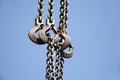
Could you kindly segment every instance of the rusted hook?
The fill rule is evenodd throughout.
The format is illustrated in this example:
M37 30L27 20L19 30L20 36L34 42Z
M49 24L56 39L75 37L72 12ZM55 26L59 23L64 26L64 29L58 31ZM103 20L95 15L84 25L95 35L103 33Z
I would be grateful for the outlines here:
M35 43L40 45L45 44L45 42L41 40L41 39L36 37L35 34L36 32L40 30L40 27L37 25L31 29L28 34L29 37L31 41Z
M64 58L68 58L72 57L73 53L73 47L72 47L70 38L68 34L64 33L62 33L61 36L62 37L64 41L63 41L60 43L62 47L61 49L61 53L62 53ZM64 49L69 48L69 51L67 52L64 51L66 50Z
M53 29L53 27L51 27L47 25L47 26L42 29L39 33L38 35L40 39L43 39L41 40L45 43L47 43L48 39L48 37L46 33L47 33L51 28L55 34L55 37L53 38L54 42L58 41L59 37L59 33L58 35L57 32L54 27L54 30Z

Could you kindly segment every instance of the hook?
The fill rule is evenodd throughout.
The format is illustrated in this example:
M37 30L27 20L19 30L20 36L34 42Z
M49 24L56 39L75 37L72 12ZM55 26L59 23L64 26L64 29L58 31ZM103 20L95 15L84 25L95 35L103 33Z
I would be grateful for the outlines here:
M63 49L62 53L64 58L71 58L73 55L73 48L71 44L67 47L69 47L69 51L67 52L66 53Z
M48 35L46 34L51 28L55 34L55 37L53 38L54 42L58 41L59 37L59 34L57 34L56 29L53 27L47 25L47 26L42 29L39 33L38 35L40 39L43 39L41 40L45 43L47 43L48 39Z
M41 40L41 39L36 37L35 34L36 32L40 30L40 27L37 25L31 29L28 34L29 37L31 41L35 43L40 45L45 44L45 42Z
M64 58L68 58L72 57L73 53L73 48L71 44L71 40L68 34L64 33L62 33L61 36L63 40L60 44L62 46L61 50L61 54L62 53ZM69 47L69 51L67 52L63 51L67 48Z

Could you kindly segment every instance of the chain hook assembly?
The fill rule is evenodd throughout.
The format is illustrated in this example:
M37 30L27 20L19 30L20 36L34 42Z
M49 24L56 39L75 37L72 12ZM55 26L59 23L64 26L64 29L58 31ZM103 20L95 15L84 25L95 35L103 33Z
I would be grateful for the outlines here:
M48 36L51 34L47 33L49 34L45 34L50 30L52 30L55 34L54 39L53 37L54 42L58 41L59 37L59 33L58 35L56 28L54 26L54 19L52 23L51 24L48 18L46 21L46 27L45 27L40 31L38 35L41 40L45 43L47 43L48 40Z
M45 43L47 43L49 34L45 34L51 29L54 30L49 26L48 25L42 29L39 33L38 35L41 40ZM55 33L55 37L53 38L54 42L58 41L59 37L59 35ZM53 30L53 32L54 32L54 31Z
M54 15L54 0L48 0L48 5L49 3L48 9L48 13L46 21L46 25L44 25L43 17L42 16L43 10L44 0L38 0L39 5L38 8L38 15L35 19L35 27L34 27L29 31L28 35L31 41L37 44L42 45L47 43L48 44L47 48L48 52L47 51L47 56L46 65L47 63L46 72L46 80L63 80L63 74L64 66L63 68L64 62L64 58L69 58L73 56L73 46L72 46L70 37L67 30L68 20L68 0L60 0L60 6L61 4L60 11L60 17L59 15L60 20L58 29L57 30L55 26ZM50 31L51 30L52 30L54 34L53 38ZM37 38L36 33L38 33L38 37ZM54 56L54 53L56 53L56 56ZM68 51L66 50L69 49ZM54 60L55 58L55 62Z
M64 33L59 34L61 35L61 44L60 42L61 48L61 55L62 53L64 58L68 58L72 57L73 53L73 48L71 42L71 40L68 34ZM65 52L65 48L66 49L69 48L69 51L67 52Z
M43 29L44 25L43 20L42 23L39 23L38 20L40 19L36 18L35 21L35 27L34 27L29 31L28 35L31 41L35 43L41 45L46 43L41 39L37 37L36 36L35 34L39 31ZM39 25L38 26L38 24L39 24Z

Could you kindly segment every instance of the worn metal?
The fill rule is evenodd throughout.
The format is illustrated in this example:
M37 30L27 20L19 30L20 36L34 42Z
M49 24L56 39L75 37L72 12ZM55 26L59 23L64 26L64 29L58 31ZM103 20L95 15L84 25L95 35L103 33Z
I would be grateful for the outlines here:
M60 0L60 6L61 4L60 11L60 17L59 15L60 20L58 29L57 30L55 26L54 15L53 17L54 13L54 0L48 0L48 5L49 3L48 9L48 13L46 21L46 25L44 25L43 17L42 16L43 10L44 0L38 0L39 5L38 10L38 14L36 18L35 19L35 27L34 27L29 31L28 35L31 41L35 43L40 45L48 43L46 44L48 44L47 48L48 52L47 51L47 56L46 65L47 63L46 72L46 80L63 80L63 74L64 66L63 68L64 63L64 59L62 58L69 58L73 56L73 47L71 43L71 39L68 33L68 29L67 31L68 25L68 0ZM52 30L54 34L54 35L52 38L50 31L51 30ZM38 33L38 38L36 35L37 31ZM54 56L54 53L56 53L56 56ZM69 49L67 52L66 49ZM55 58L55 62L54 60Z
M71 40L68 34L67 28L68 24L67 26L68 22L68 0L61 0L60 3L61 4L60 11L61 12L60 15L60 20L58 30L59 34L60 32L61 37L61 41L64 41L59 45L62 45L61 50L61 55L62 53L64 58L68 58L72 57L73 53L73 48L71 42ZM67 48L69 48L69 51L67 52L65 52L66 47Z
M71 40L68 34L64 33L62 35L63 38L61 39L64 39L64 42L59 44L62 46L61 49L61 55L62 53L64 58L68 58L72 57L73 53L73 48L71 42ZM69 51L67 52L65 52L65 48L66 49L69 48Z
M60 42L56 43L55 42L56 48L56 53L57 51L56 56L56 58L55 67L56 65L55 70L55 77L56 79L54 80L63 80L63 69L64 69L63 65L64 63L63 54L61 54L61 49L62 45L61 47Z
M47 56L46 65L47 63L46 72L46 80L54 80L54 56L53 58L54 45L53 47L54 43L53 38L50 37L52 36L48 36L48 43L47 41L48 45L47 47L48 53L47 51Z
M29 37L31 41L35 43L40 45L45 44L45 42L39 38L37 37L36 37L35 33L40 30L40 27L37 25L31 29L28 34Z
M38 15L35 19L35 27L34 27L29 31L28 35L31 41L35 43L41 45L46 43L43 41L35 35L36 33L42 29L43 29L44 25L44 22L42 16L43 10L44 0L39 0L38 3L39 3L38 10Z
M53 28L54 26L53 27L47 26L43 28L38 35L40 39L43 39L41 40L45 43L47 43L48 37L49 32L48 34L46 33L50 31L48 30L52 30L55 34L54 39L53 37L54 42L57 42L59 38L59 33L58 35L55 28Z

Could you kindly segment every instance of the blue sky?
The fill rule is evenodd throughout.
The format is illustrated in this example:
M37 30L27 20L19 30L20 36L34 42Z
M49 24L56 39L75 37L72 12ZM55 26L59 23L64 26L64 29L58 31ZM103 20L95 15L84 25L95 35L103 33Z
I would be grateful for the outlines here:
M120 0L69 0L69 21L68 25L69 35L71 36L73 47L74 45L74 53L73 57L69 59L65 59L64 70L64 80L120 80ZM47 45L37 45L31 42L28 37L28 33L30 29L34 27L34 18L36 17L37 13L37 7L38 5L37 0L0 0L0 32L1 36L0 41L0 80L45 80L46 54L47 51L46 48ZM54 14L56 26L58 26L59 20L59 0L55 0L55 16ZM45 20L47 13L47 0L45 0L44 15L43 14Z

